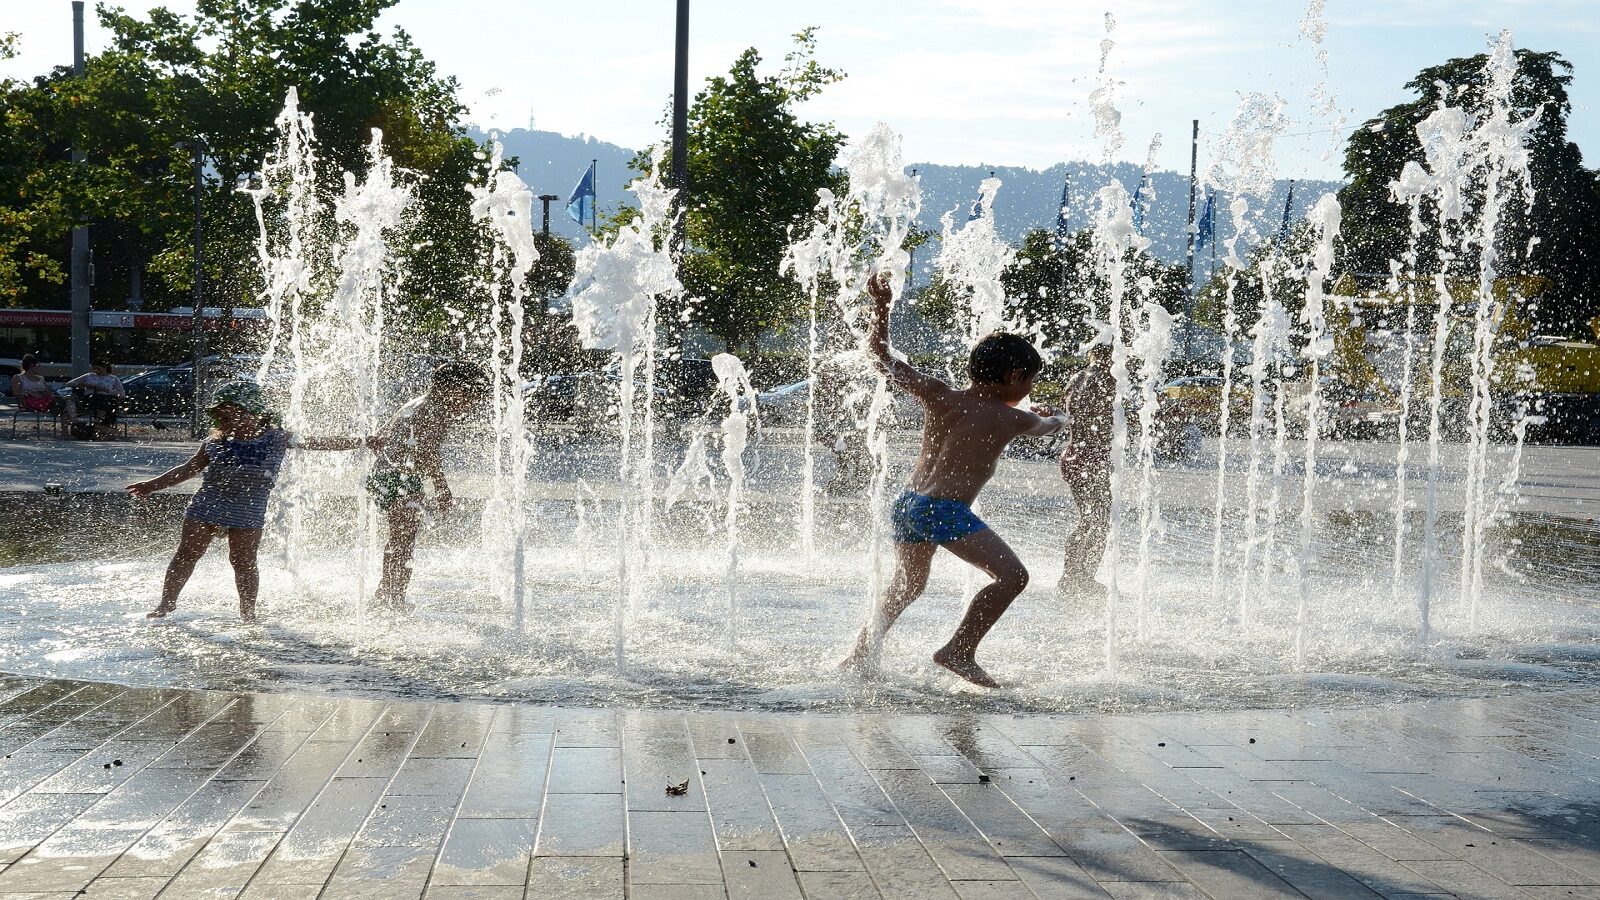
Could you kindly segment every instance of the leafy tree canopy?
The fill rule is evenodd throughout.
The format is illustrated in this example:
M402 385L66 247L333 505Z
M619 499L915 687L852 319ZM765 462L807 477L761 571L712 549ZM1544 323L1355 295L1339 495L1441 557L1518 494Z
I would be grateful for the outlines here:
M1073 232L1062 245L1052 230L1034 229L1025 235L1013 263L1002 272L1001 281L1007 298L1006 317L1018 330L1038 335L1045 346L1058 353L1073 354L1095 334L1088 323L1091 318L1104 319L1109 304L1108 285L1097 275L1092 230ZM1187 294L1188 275L1183 265L1167 265L1146 251L1129 254L1127 282L1132 304L1141 301L1147 288L1150 297L1175 314L1183 312ZM965 311L965 299L936 273L928 288L918 298L918 310L932 325L947 330L958 329Z
M419 239L395 242L409 248L407 290L418 311L460 297L469 291L475 234L463 185L483 173L483 155L461 129L456 80L440 76L403 30L380 35L374 22L395 0L200 0L192 17L157 7L142 18L103 3L96 10L111 36L108 49L89 58L82 78L61 67L28 83L9 82L0 91L0 303L63 306L69 229L81 219L91 226L97 269L96 304L120 306L133 270L141 271L146 307L160 309L188 303L191 277L192 170L180 142L203 140L206 150L204 209L209 304L249 305L257 288L248 275L257 228L250 202L234 188L256 170L273 141L273 123L291 87L297 89L301 109L313 114L323 171L364 170L371 128L383 129L385 153L417 176ZM73 146L86 155L84 163L70 161Z
M760 335L795 323L803 308L799 286L778 272L792 232L800 233L811 219L820 187L838 188L842 176L832 168L845 136L831 124L802 121L796 108L845 76L815 61L816 29L809 28L795 35L795 46L776 73L761 73L762 58L754 47L742 52L726 75L711 77L689 107L687 161L690 199L684 214L682 275L688 295L696 300L695 321L730 347L753 355ZM648 172L651 158L647 151L634 160L634 169ZM670 153L661 165L671 167Z
M1543 276L1553 284L1531 315L1540 330L1575 334L1600 308L1600 173L1583 167L1580 149L1567 138L1567 121L1571 107L1567 92L1573 67L1556 52L1515 51L1518 70L1509 102L1517 118L1540 116L1530 139L1530 172L1534 193L1531 208L1502 231L1501 274ZM1340 267L1379 282L1389 276L1388 260L1404 255L1410 240L1409 208L1393 200L1390 188L1407 161L1424 161L1415 127L1443 103L1479 114L1486 112L1486 55L1452 59L1421 71L1406 87L1418 94L1412 101L1389 108L1356 129L1348 142L1344 165L1350 183L1341 192L1346 250ZM1424 210L1424 238L1417 248L1419 270L1425 275L1438 269L1437 227L1432 210ZM1475 277L1477 255L1463 253L1450 263L1452 277ZM1481 189L1476 185L1467 185L1469 198ZM1535 240L1531 254L1523 253L1531 238Z

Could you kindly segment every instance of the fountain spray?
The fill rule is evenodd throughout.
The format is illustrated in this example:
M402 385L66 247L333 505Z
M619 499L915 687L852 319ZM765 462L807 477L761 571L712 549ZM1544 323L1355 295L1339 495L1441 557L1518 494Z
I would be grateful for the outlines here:
M722 461L729 478L725 518L726 542L726 566L725 573L727 604L726 638L731 647L737 644L739 604L738 589L740 546L740 515L746 478L746 471L743 457L748 441L750 418L755 411L756 395L742 362L732 354L723 353L712 357L712 364L721 390L729 399L729 413L722 421Z
M637 179L628 186L640 201L639 216L621 226L613 236L585 247L576 257L574 279L570 290L574 324L585 348L613 350L618 356L621 452L618 469L622 484L617 506L617 596L614 627L615 654L619 668L625 664L626 619L633 588L632 555L634 547L631 524L634 487L654 473L641 471L632 457L632 430L636 373L641 353L654 344L646 333L659 298L682 291L668 239L675 191L662 185L660 174L663 149L656 148L650 175Z
M530 447L526 428L527 396L522 376L524 319L527 277L539 255L532 233L533 193L519 177L502 166L503 152L499 141L494 140L485 184L470 186L472 218L485 224L492 239L484 265L487 280L484 287L489 298L489 322L494 389L492 397L493 431L493 496L485 506L482 527L483 540L509 550L511 577L503 582L502 594L510 603L515 628L522 629L524 612L526 501Z

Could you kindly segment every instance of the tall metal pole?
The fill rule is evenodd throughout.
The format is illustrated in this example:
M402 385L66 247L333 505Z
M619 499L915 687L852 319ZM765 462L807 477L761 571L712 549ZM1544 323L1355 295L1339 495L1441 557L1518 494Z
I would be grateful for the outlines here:
M1191 154L1191 168L1189 190L1186 261L1188 277L1183 347L1185 358L1191 357L1194 316L1197 292L1194 285L1194 269L1195 247L1197 235L1196 223L1198 132L1199 122L1196 118L1192 123Z
M591 159L591 165L590 182L592 194L591 211L591 237L597 235L598 229L598 206L599 202L597 182L597 159Z
M1196 236L1197 171L1198 145L1198 118L1192 121L1191 162L1191 169L1189 187L1187 245L1186 253L1187 267L1192 287Z
M187 145L192 150L194 210L193 238L192 329L192 372L193 392L191 416L191 433L197 438L201 433L201 414L205 399L202 361L205 354L205 339L203 327L204 298L203 279L202 195L203 183L204 143L198 137Z
M88 372L90 361L90 313L91 305L89 267L89 230L80 214L79 223L72 230L69 292L71 312L70 342L72 367L75 375ZM73 0L74 61L73 66L74 77L81 79L85 73L84 26L84 0ZM72 163L84 163L87 154L76 144L71 151Z
M672 185L676 190L676 208L679 213L674 228L674 246L681 246L683 228L681 212L688 207L689 189L687 166L688 45L689 39L689 0L677 0L672 132Z

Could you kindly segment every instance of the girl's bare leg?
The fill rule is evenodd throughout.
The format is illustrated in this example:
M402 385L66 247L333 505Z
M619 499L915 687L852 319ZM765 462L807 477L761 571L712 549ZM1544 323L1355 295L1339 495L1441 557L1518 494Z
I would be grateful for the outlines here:
M262 529L233 528L228 530L229 557L234 573L239 599L241 620L253 622L256 616L256 604L259 586L259 570L257 560L257 552L262 536Z
M935 543L896 543L896 571L886 591L881 611L881 633L886 633L905 609L921 595L926 586L932 559L938 548ZM870 625L864 625L850 653L841 663L841 668L858 668L865 663L871 647L872 631Z
M979 643L1028 583L1028 573L1023 563L1006 543L994 531L986 529L943 545L958 557L984 571L993 580L973 597L961 622L948 643L933 654L935 662L978 686L993 688L1000 686L976 663L975 654Z
M166 571L161 599L157 607L146 616L150 618L161 618L175 610L179 594L191 575L196 564L204 554L215 534L219 529L215 526L186 518L183 523L179 545Z
M382 571L374 598L374 606L403 611L412 570L412 560L421 523L420 511L413 504L402 501L388 509L388 536L383 556Z

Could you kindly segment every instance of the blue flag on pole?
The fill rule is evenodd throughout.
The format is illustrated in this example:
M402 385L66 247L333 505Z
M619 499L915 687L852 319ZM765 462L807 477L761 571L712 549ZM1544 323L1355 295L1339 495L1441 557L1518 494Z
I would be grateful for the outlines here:
M1196 250L1204 249L1208 242L1214 240L1215 216L1215 192L1210 192L1207 197L1206 204L1198 224Z
M1055 227L1055 237L1058 249L1064 249L1067 244L1070 232L1069 215L1069 190L1070 182L1064 179L1063 187Z
M596 199L594 183L594 165L591 164L573 190L566 207L568 215L576 222L581 225L593 217Z

